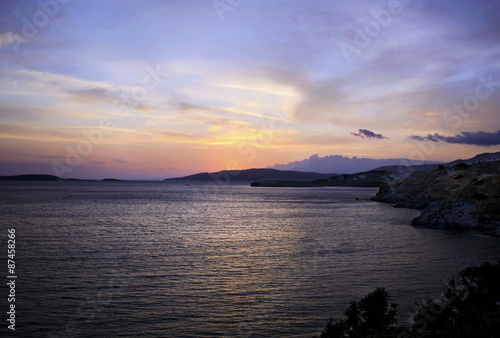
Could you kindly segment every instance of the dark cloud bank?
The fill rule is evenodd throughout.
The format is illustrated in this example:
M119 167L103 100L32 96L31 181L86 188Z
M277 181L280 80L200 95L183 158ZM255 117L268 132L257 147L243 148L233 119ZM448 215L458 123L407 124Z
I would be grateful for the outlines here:
M372 139L372 138L377 139L388 139L388 137L386 137L380 134L377 134L372 131L365 129L360 129L359 128L358 133L352 132L351 134L358 137Z
M283 170L293 170L326 173L353 173L371 170L381 166L398 165L405 164L418 165L436 163L436 162L401 159L384 159L362 158L354 157L350 158L342 155L333 155L322 157L320 157L316 154L306 159L285 164L275 164L272 168Z
M461 144L475 145L482 146L491 146L500 144L500 130L494 132L487 132L483 131L473 132L460 132L462 133L457 135L451 136L446 136L435 133L436 134L429 134L425 136L412 135L408 137L413 140L422 141L441 142Z

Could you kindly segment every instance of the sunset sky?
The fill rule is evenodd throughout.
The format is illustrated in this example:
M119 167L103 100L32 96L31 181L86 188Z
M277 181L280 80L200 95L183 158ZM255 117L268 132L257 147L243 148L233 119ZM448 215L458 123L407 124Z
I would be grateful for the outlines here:
M34 1L0 0L0 175L40 173L69 177L92 178L157 179L224 169L264 167L306 159L315 154L320 156L337 155L377 158L409 158L431 161L444 161L471 157L479 153L500 151L500 1L400 1L200 0L136 1L48 0Z

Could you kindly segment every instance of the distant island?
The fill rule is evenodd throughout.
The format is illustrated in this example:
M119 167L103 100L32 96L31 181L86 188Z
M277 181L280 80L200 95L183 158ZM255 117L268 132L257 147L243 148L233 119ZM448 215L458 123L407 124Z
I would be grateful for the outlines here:
M0 180L6 180L25 181L61 181L65 179L53 175L35 174L28 174L26 175L22 175L4 176L0 176Z
M309 181L321 179L327 179L338 174L324 174L313 172L292 171L286 170L281 170L265 168L252 168L254 169L236 170L227 170L209 173L207 172L176 178L165 179L164 181L213 181L226 183L231 181L246 182L265 180L276 180L299 181Z
M94 181L92 182L101 181L122 181L122 180L111 178L107 178L100 180L81 179L75 178L62 178L54 175L38 174L27 174L23 175L3 176L0 176L0 181L56 181L60 182L67 181L65 182L78 181Z

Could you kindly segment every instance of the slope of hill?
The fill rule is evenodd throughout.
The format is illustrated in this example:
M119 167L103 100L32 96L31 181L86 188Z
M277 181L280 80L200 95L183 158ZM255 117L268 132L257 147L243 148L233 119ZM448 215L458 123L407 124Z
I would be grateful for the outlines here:
M384 171L396 173L409 173L416 172L433 171L437 170L440 164L427 164L423 165L408 166L400 165L395 165L378 167L370 171Z
M263 168L261 169L230 170L208 173L207 172L176 178L165 179L164 181L179 180L188 181L214 181L218 182L243 181L251 182L251 181L274 180L303 181L308 181L322 179L326 179L337 174L323 174L312 172L290 171Z
M500 161L500 152L495 152L497 153L485 153L479 154L471 158L465 160L459 159L445 164L445 166L452 167L460 163L473 164L481 162L489 162Z
M373 171L405 172L414 172L433 171L437 170L440 165L447 167L453 167L460 163L473 164L483 162L500 161L500 151L495 153L484 153L480 154L468 159L460 159L452 161L453 162L443 163L429 162L428 164L408 166L404 165L393 165L378 167L372 170Z
M295 181L273 180L268 180L253 182L252 181L251 186L256 187L380 187L384 182L388 180L404 178L409 176L409 174L402 174L383 171L371 171L367 172L362 172L354 174L345 174L333 176L327 179L321 179L310 181Z

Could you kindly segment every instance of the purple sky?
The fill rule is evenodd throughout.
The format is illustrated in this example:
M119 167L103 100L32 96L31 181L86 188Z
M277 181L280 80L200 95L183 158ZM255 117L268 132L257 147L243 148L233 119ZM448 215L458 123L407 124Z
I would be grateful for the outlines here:
M314 154L443 161L471 157L478 153L500 151L500 1L336 1L262 0L136 1L50 0L32 1L0 0L0 175L43 173L69 177L165 178L203 171L257 167L303 160Z

